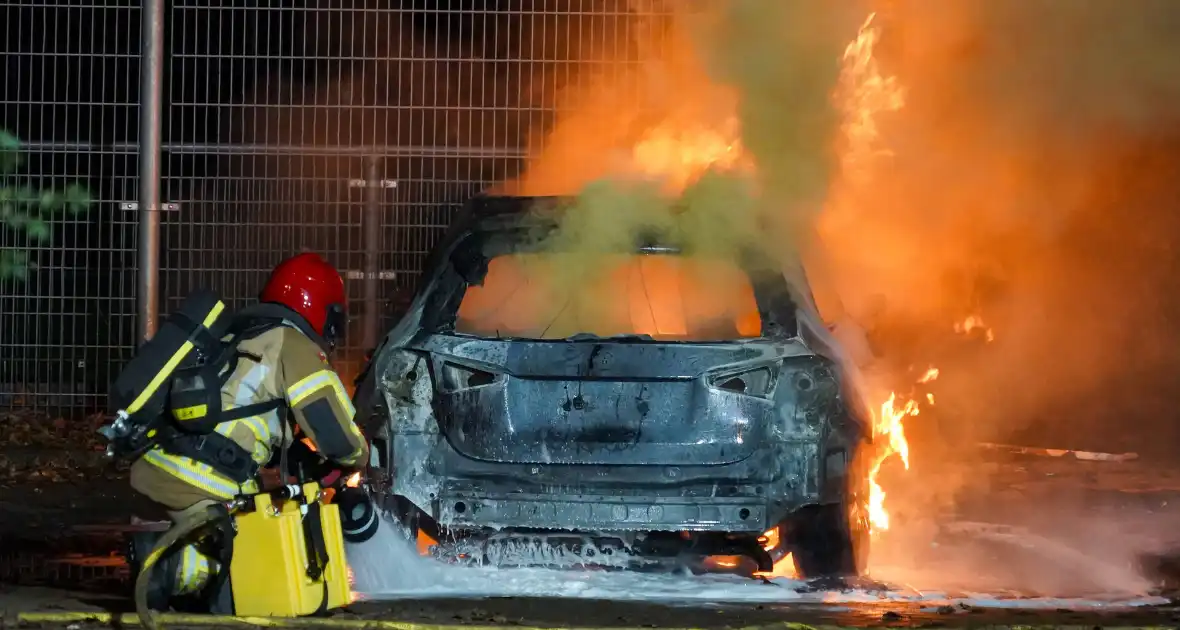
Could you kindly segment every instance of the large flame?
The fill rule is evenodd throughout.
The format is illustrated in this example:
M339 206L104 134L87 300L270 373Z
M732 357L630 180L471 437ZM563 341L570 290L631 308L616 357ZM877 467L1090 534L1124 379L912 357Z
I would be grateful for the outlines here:
M646 130L632 148L630 171L640 176L661 181L668 193L678 193L709 169L730 169L750 167L750 157L743 149L741 141L741 122L735 112L720 116L721 122L715 124L716 112L702 114L694 108L682 108ZM882 144L877 119L879 113L899 110L904 104L904 92L896 77L883 75L874 56L874 49L880 33L874 23L877 13L870 13L843 55L841 73L835 96L842 114L841 137L837 143L842 172L849 183L865 184L870 177L877 157L891 155L891 151ZM708 86L715 90L723 90L718 86ZM731 100L731 108L735 108L736 100Z
M876 435L888 439L878 452L870 471L869 482L870 493L869 502L869 518L873 531L881 531L889 529L889 515L884 506L886 495L879 482L878 477L882 464L895 453L900 456L907 471L909 467L909 446L904 433L903 419L907 416L917 416L920 408L915 400L909 400L899 406L896 392L893 392L881 406L874 423L874 431Z
M870 13L859 30L856 39L846 47L836 97L843 116L839 148L843 190L854 191L865 188L875 176L880 157L891 155L888 148L883 145L877 119L881 113L896 111L904 105L904 92L895 77L883 75L873 53L880 34L875 24L876 13ZM880 446L874 457L869 476L869 519L873 532L889 529L889 514L885 507L886 495L878 479L882 464L895 454L899 455L906 470L910 467L909 446L904 429L904 418L921 413L917 400L900 400L896 392L892 392L880 405L874 420L874 433ZM918 382L925 383L938 377L938 369L930 368ZM858 194L831 201L833 205L847 203Z
M869 481L869 514L870 524L874 532L888 530L890 525L889 513L884 506L886 495L877 478L885 461L895 454L899 456L906 470L910 469L910 448L904 429L904 421L906 417L919 416L920 406L916 399L906 399L903 403L896 392L891 392L887 399L881 404L874 420L874 435L884 442L877 452L870 470ZM915 383L919 385L929 383L939 378L939 369L931 366ZM933 393L926 392L924 396L930 406L934 404Z
M845 48L840 79L836 96L843 115L840 162L847 185L865 184L871 177L878 157L893 155L887 146L883 146L877 120L879 114L899 110L904 104L904 92L896 77L883 75L874 56L874 49L880 33L874 23L877 13L870 13L858 32L858 37Z

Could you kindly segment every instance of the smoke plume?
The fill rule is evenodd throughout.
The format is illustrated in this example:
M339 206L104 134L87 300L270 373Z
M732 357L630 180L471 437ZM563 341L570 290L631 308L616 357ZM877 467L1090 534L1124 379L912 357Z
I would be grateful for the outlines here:
M637 9L638 20L656 23L637 30L636 48L641 62L635 72L595 77L564 94L570 113L544 132L541 147L520 178L500 190L530 195L577 195L551 245L567 252L582 251L594 255L629 247L641 233L655 231L671 238L689 254L734 260L745 250L756 250L775 263L790 261L808 244L830 183L840 113L831 100L841 68L841 55L864 14L849 3L828 7L800 0L768 2L738 0L704 5L669 4L660 18L651 2ZM555 271L560 285L594 284L591 276L614 273L610 266L588 263L584 256L566 256L571 268Z
M980 440L1173 457L1180 429L1171 418L1180 400L1172 383L1180 366L1174 323L1180 308L1170 289L1177 266L1178 222L1171 207L1180 196L1177 111L1172 105L1180 90L1180 43L1171 35L1180 19L1180 6L1160 1L1121 3L988 0L935 3L901 0L882 5L879 60L905 89L905 106L879 121L891 156L868 185L839 184L820 225L846 305L871 329L879 347L896 350L895 363L931 362L941 367L936 407L907 422L916 470L885 481L894 509L930 510L930 499L987 500L989 519L1025 519L989 497L1005 486L979 467L962 465ZM1095 492L1069 489L1072 479L1057 489L1072 500L1039 503L1035 527L1061 541L1106 540L1102 553L1116 566L1159 542L1158 518L1124 512L1095 521ZM974 314L995 332L992 343L955 343L954 324ZM1086 576L1055 568L1053 589L1083 583ZM1104 526L1144 532L1112 539L1095 533ZM924 475L922 465L941 458L953 465Z
M994 344L944 372L976 437L1027 439L1053 446L1087 446L1098 449L1141 448L1152 434L1179 435L1164 418L1178 401L1169 389L1177 360L1169 318L1178 312L1166 286L1174 264L1175 224L1168 205L1176 195L1174 150L1179 112L1171 105L1180 93L1180 45L1171 34L1180 19L1180 7L1165 1L1113 3L996 0L946 3L895 2L886 8L880 59L906 89L906 106L881 122L894 157L869 189L853 193L856 203L833 207L823 231L846 285L841 292L863 312L883 295L896 328L949 330L955 320L976 312L997 332Z

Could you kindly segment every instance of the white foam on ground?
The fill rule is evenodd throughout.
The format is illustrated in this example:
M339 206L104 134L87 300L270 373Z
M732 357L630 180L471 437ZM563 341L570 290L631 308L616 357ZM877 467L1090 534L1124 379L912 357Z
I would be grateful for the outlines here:
M807 591L805 582L778 578L769 584L739 577L722 575L690 576L611 571L569 570L456 566L420 556L400 535L392 524L384 522L374 538L360 545L347 545L348 560L354 576L354 589L362 599L376 600L444 598L533 597L576 598L680 604L725 603L854 603L911 602L934 606L961 604L976 607L1057 609L1117 608L1167 604L1168 600L1159 597L1015 598L982 593L919 592L912 589L885 590Z

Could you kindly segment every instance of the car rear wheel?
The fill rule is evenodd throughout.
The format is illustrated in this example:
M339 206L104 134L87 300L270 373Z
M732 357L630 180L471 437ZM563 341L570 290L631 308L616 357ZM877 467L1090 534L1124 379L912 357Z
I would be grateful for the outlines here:
M791 549L797 570L801 577L808 579L823 577L858 577L866 571L870 543L868 524L863 519L851 517L850 512L844 504L812 506L801 509L791 521Z

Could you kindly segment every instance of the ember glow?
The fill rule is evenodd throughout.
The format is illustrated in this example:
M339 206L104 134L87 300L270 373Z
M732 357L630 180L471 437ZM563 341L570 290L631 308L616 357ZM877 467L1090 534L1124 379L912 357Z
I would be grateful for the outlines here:
M769 579L774 578L783 578L794 579L798 576L793 557L793 555L789 553L774 563L772 571L768 572L758 572L754 574L757 577L765 578Z

